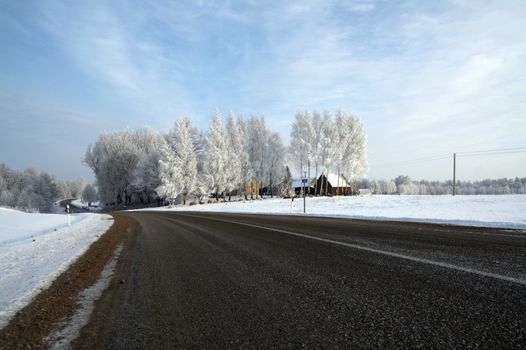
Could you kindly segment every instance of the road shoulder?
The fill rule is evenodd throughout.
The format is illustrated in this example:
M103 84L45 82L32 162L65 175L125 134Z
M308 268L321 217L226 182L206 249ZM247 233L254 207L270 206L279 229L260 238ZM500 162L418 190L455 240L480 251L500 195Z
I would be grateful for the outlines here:
M21 348L28 349L45 347L44 338L59 324L61 320L72 315L77 307L77 297L82 291L95 283L104 267L111 257L117 244L123 242L125 246L131 233L129 229L131 222L131 218L118 214L114 214L114 223L109 230L90 246L86 253L82 256L65 272L58 277L48 289L44 290L26 307L20 311L16 315L5 328L0 331L0 349L17 349Z

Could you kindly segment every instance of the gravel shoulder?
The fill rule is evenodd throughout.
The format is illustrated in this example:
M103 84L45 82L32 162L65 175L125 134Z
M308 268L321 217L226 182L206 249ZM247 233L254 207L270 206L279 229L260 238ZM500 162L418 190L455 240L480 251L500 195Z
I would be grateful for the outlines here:
M0 349L39 349L45 347L43 339L56 327L63 318L71 316L76 308L76 299L80 292L94 283L98 278L106 263L111 257L116 245L121 242L126 243L131 233L129 228L133 226L132 220L128 217L118 214L114 214L114 223L107 232L91 245L86 253L82 256L54 281L50 287L44 290L26 307L17 313L7 326L0 331Z

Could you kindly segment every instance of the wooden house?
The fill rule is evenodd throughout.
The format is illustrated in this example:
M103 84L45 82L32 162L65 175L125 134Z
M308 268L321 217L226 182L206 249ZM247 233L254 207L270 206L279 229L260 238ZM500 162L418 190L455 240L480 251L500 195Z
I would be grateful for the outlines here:
M337 195L349 195L353 194L352 187L348 180L342 175L332 174L330 173L326 176L323 174L318 178L315 185L317 194L322 195L336 196Z

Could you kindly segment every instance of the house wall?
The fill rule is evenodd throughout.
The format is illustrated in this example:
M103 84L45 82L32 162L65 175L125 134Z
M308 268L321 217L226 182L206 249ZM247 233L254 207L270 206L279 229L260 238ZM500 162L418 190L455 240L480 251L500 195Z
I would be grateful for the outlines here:
M261 191L260 184L257 180L253 180L245 186L245 192L249 198L250 197L252 193L253 196L259 196L261 195Z
M329 182L328 187L328 193L333 196L340 195L349 195L356 194L352 191L351 187L347 187L339 186L341 187L333 186ZM316 193L319 195L325 195L326 183L326 179L324 175L321 175L318 179L316 183Z

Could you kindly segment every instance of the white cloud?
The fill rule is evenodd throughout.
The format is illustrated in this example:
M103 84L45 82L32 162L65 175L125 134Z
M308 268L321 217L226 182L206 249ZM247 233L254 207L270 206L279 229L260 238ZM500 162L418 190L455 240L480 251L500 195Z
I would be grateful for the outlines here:
M292 120L295 110L300 108L327 109L345 108L361 116L369 133L372 164L386 158L412 158L420 155L490 147L495 148L521 143L526 132L525 106L526 50L526 7L520 2L461 2L406 3L378 2L294 1L283 3L248 2L241 4L158 2L136 9L126 3L98 4L84 7L76 3L65 5L43 2L45 27L58 39L64 49L88 75L107 84L139 108L160 118L173 119L179 114L194 114L212 110L218 104L222 109L266 114L272 125L285 126ZM282 132L287 139L288 130L283 126Z
M146 40L141 27L143 19L139 16L134 16L132 12L117 13L115 8L111 8L101 4L92 4L83 7L79 3L65 4L47 2L43 4L43 25L57 40L60 46L88 76L106 84L111 88L111 93L126 100L144 113L156 117L173 117L173 112L179 108L184 109L191 102L191 98L173 77L175 76L173 67L178 64L173 57L168 58L166 50L156 42ZM125 11L125 7L118 10Z
M363 0L365 1L355 1L343 2L343 6L349 11L354 12L368 12L373 11L376 7L375 2L373 1Z

